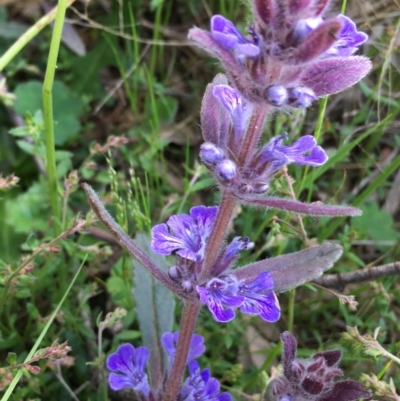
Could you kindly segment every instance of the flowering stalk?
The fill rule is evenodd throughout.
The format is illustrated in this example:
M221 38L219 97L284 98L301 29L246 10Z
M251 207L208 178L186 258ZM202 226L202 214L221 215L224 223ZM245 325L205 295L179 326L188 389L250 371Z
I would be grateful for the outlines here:
M151 231L151 250L163 256L174 255L176 259L166 274L144 253L114 221L91 188L83 184L92 208L120 244L156 278L185 302L179 333L165 333L161 340L170 360L161 384L149 386L145 366L150 352L144 347L135 348L127 343L108 357L107 365L111 373L109 383L114 391L129 386L140 395L143 401L232 401L227 393L219 394L219 383L211 377L207 369L201 371L195 360L204 350L193 333L201 304L207 307L216 322L225 323L234 319L238 311L274 323L280 318L280 307L276 293L292 289L323 274L343 253L340 245L326 243L287 255L263 260L237 268L238 253L252 248L255 244L247 237L236 236L229 242L224 242L237 203L264 208L273 208L307 215L326 216L359 215L360 211L352 207L303 203L296 200L267 196L271 182L281 169L292 163L303 166L318 167L327 162L328 156L312 135L306 135L292 141L287 133L272 138L265 144L259 144L265 121L270 112L280 108L306 108L319 97L343 90L360 80L371 68L370 60L353 54L368 36L358 31L353 21L343 15L326 20L321 16L328 6L329 0L251 0L254 21L247 37L238 31L232 22L219 15L212 17L210 32L194 27L188 36L220 61L226 74L218 74L206 89L201 108L201 124L204 141L200 148L200 158L213 176L221 191L220 206L195 206L186 214L173 215L164 223L155 225ZM357 382L346 381L334 382L333 378L342 373L337 367L341 352L317 354L304 366L295 359L296 340L288 333L283 335L285 358L284 377L275 381L271 394L275 401L299 401L301 397L317 401L331 401L338 395L348 394L342 400L350 401L367 394ZM190 376L183 382L186 365Z

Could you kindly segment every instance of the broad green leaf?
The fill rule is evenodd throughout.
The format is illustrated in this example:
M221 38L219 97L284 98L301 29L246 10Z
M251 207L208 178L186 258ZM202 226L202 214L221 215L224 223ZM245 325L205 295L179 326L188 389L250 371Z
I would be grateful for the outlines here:
M172 293L160 283L154 279L146 269L137 261L133 259L134 275L134 283L133 294L135 301L137 314L144 344L150 350L149 367L150 379L152 383L156 383L160 380L160 376L163 365L163 351L160 343L160 339L163 333L172 331L175 303ZM160 268L166 271L168 267L166 260L163 256L153 253L150 248L150 238L146 235L142 233L137 233L135 240L138 246L151 257L152 261Z
M83 102L76 96L60 81L55 81L53 88L53 103L54 123L55 141L56 145L62 145L75 138L81 128L79 118L83 111ZM18 114L25 115L28 113L34 114L38 110L42 110L42 83L38 81L28 81L28 82L18 85L15 91L17 99L15 102L15 109Z
M366 202L365 204L360 206L360 208L363 212L362 216L356 218L352 218L351 222L353 228L354 228L359 232L361 236L366 236L376 241L395 241L400 238L400 235L393 227L394 222L391 216L388 212L381 210L375 202Z

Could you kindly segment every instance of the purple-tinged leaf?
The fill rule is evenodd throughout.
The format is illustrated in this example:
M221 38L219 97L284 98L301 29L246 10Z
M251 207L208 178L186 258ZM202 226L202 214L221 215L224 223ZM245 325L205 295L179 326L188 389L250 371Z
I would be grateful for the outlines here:
M289 59L287 61L294 65L298 65L306 63L317 58L325 53L335 42L342 26L342 22L338 19L331 19L325 21L307 36L307 38L293 51L288 55Z
M197 28L193 28L189 30L188 39L193 41L207 52L211 54L220 60L223 64L226 70L237 76L241 74L241 69L232 51L224 47L216 41L210 32Z
M319 377L315 375L309 375L302 381L301 386L305 392L306 391L309 394L315 395L319 394L323 391L324 387L324 379L323 377Z
M324 13L330 2L330 0L317 0L313 8L314 16L318 16Z
M274 281L274 292L283 292L319 277L327 270L332 267L334 262L338 260L343 251L340 245L327 242L326 243L297 252L256 262L235 270L235 276L240 280L247 280L255 279L261 272L266 271L270 272Z
M243 196L239 196L239 200L243 203L255 206L260 206L268 208L272 208L303 214L314 216L358 216L362 214L361 210L356 208L344 206L326 205L318 203L313 203L309 204L300 202L292 199L284 198L272 197L256 198Z
M287 331L281 334L281 340L283 344L283 359L284 375L289 379L291 379L292 371L291 366L296 357L297 341L293 335Z
M372 63L368 58L360 56L353 56L351 57L338 57L321 60L314 63L303 73L300 79L304 86L311 88L318 97L323 96L338 93L350 87L359 81L368 74L372 67Z
M256 21L268 26L273 21L274 17L274 5L275 1L273 0L255 0L253 1L254 13L254 18Z
M319 399L319 401L355 401L361 398L369 399L372 395L371 392L366 390L362 384L358 382L350 380L346 380L344 381L340 381L335 383L333 388L328 395L324 397Z
M212 83L208 84L202 101L200 116L201 118L201 125L203 137L206 142L210 142L215 145L225 147L227 143L227 140L231 123L231 118L228 111L223 107L218 99L214 96L213 92L216 85L228 85L228 81L226 76L222 74L218 74L214 79Z
M309 6L312 1L313 0L290 0L289 9L291 14L294 15L298 14L302 12Z
M343 353L339 350L329 350L327 351L321 352L314 355L313 355L312 359L317 359L315 358L323 357L327 366L330 367L334 366L334 365L338 364L341 359Z

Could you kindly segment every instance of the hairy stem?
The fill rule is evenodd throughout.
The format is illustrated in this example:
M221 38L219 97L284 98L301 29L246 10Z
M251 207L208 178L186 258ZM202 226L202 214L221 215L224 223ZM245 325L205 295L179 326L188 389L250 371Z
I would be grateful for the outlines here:
M191 340L194 330L197 318L201 305L197 302L188 302L185 306L183 313L180 327L180 331L176 354L166 385L165 395L163 401L176 401L181 385L186 364Z
M210 274L212 266L215 260L227 230L227 228L231 220L236 202L235 198L227 191L223 191L221 200L217 216L209 239L205 251L205 255L201 277L202 279L206 280Z
M243 145L241 151L239 155L238 162L239 166L242 167L246 164L246 162L252 155L253 150L256 146L260 138L264 125L265 120L268 113L269 109L268 105L264 104L259 104L255 106L245 137L243 141Z
M201 278L205 280L207 279L211 271L212 266L215 260L226 233L227 228L231 220L236 203L236 199L231 195L229 191L225 190L222 194L218 212L215 223L206 247ZM253 150L257 144L263 129L264 124L269 108L265 105L256 105L243 141L243 145L238 160L239 168L244 166L249 157L251 157Z
M88 184L84 183L81 185L86 193L90 204L97 217L102 221L112 234L120 245L132 256L140 262L151 274L171 291L183 298L188 298L188 294L183 291L181 287L171 280L168 275L152 262L150 259L121 228L107 211L94 191Z

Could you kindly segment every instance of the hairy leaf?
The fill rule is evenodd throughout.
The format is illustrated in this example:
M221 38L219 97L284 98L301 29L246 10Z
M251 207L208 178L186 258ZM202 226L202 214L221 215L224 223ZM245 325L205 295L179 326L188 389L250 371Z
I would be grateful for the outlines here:
M144 344L150 351L150 356L149 361L150 367L148 371L153 385L159 384L162 378L163 364L163 353L160 342L161 334L172 331L175 303L173 297L173 293L151 275L144 266L134 259L132 261L134 269L134 283L133 294L136 304L136 309L141 330ZM152 252L150 248L150 238L145 234L139 232L136 236L135 241L141 249L150 256L150 259L162 270L166 271L168 266L165 257Z
M245 279L248 281L257 277L261 272L266 271L270 272L274 280L274 292L283 292L319 277L327 270L332 267L334 262L339 259L342 253L342 248L340 245L327 242L320 245L311 247L301 251L260 261L243 267L235 271L235 275L240 279Z

